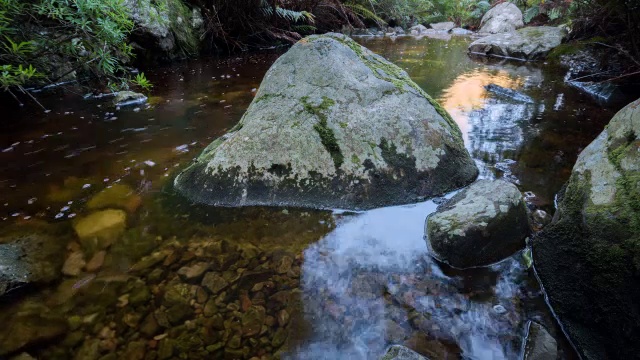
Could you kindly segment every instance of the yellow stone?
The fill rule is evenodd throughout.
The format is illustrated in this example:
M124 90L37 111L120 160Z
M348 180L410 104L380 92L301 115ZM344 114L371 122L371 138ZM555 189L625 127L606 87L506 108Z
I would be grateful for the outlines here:
M107 208L118 208L126 210L130 213L134 213L142 203L141 197L129 186L121 184L115 184L107 188L106 188L89 200L86 207L91 210L95 210Z
M76 221L73 226L83 246L90 254L99 249L105 249L115 241L124 231L126 227L126 223L127 213L122 210L108 209L93 213Z

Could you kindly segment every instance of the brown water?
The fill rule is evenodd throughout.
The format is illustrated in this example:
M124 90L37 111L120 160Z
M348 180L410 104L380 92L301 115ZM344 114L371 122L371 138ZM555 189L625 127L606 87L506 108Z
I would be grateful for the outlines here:
M72 91L41 94L41 100L50 113L4 105L0 145L0 244L30 232L60 246L53 263L73 258L64 274L37 286L16 287L0 305L0 356L24 350L39 358L116 359L217 358L376 359L390 343L403 343L434 359L514 359L519 354L526 319L544 322L560 340L563 359L573 356L552 321L531 272L523 264L520 254L492 267L459 272L436 264L428 255L423 236L424 219L437 206L432 202L353 213L273 208L211 209L186 203L171 193L170 178L212 141L236 123L253 98L254 91L278 53L221 59L203 59L145 72L155 86L147 106L114 109L108 98L84 100ZM470 59L465 52L470 39L455 36L450 41L408 38L360 41L405 69L411 77L450 112L463 131L466 146L479 165L482 177L504 177L517 184L533 205L552 211L554 195L567 179L578 152L598 134L617 109L603 108L564 84L561 72L539 63L512 63ZM111 229L107 244L89 244L72 230L83 217L104 207L125 209L126 228ZM533 105L489 94L483 86L492 84L515 89L533 98ZM107 188L112 192L99 201L90 199Z

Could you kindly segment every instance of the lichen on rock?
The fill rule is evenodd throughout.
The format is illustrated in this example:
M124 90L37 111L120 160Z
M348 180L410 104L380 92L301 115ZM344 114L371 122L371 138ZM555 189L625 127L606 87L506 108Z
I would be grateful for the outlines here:
M266 75L252 103L238 124L232 131L207 147L195 162L178 175L174 183L177 190L197 202L223 206L262 205L287 205L324 208L331 207L362 209L385 205L414 202L464 186L475 179L478 171L464 146L459 128L445 110L408 77L403 70L344 36L336 34L310 36L297 43L273 65Z

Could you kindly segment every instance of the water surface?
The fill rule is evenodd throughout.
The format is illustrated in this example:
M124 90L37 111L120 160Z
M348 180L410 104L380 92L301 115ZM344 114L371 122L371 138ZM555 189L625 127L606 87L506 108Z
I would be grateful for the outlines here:
M233 126L247 108L266 70L277 57L278 53L215 59L201 59L146 72L155 86L147 106L114 109L107 98L82 100L75 88L40 95L50 113L7 106L0 137L0 231L6 240L23 231L48 234L64 247L60 259L80 252L88 263L95 254L85 249L72 230L73 223L91 212L86 203L96 194L115 185L129 186L126 230L106 251L104 262L96 269L83 268L77 275L65 275L46 286L18 288L1 306L0 350L18 330L33 338L35 332L50 334L24 349L41 358L107 359L114 353L119 358L212 358L377 359L389 344L402 343L434 359L512 359L518 357L526 320L542 321L559 338L562 358L573 356L551 319L537 285L519 254L491 267L458 272L430 259L423 235L424 219L437 207L433 201L356 213L274 208L214 209L192 205L173 195L168 181L209 143ZM542 63L500 62L469 58L465 50L471 40L460 36L445 40L404 38L358 41L397 64L451 113L463 132L465 144L485 178L503 177L518 185L532 206L552 211L553 197L568 177L579 151L601 131L616 109L603 108L563 83L561 72ZM534 103L523 103L488 92L485 88L489 83L516 90L531 97ZM207 263L207 274L188 279L183 269Z

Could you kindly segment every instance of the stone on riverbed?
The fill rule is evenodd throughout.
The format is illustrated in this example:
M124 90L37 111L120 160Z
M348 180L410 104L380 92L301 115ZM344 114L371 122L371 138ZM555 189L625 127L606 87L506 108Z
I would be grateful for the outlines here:
M457 268L466 268L489 265L506 258L525 246L524 240L529 233L528 217L524 200L519 190L514 185L503 180L480 180L458 193L450 200L439 207L437 211L428 218L426 224L427 242L434 257Z
M67 243L40 233L11 235L0 238L0 297L15 288L34 283L46 284L59 279L64 261L64 250Z
M527 333L524 346L524 356L523 360L556 360L557 356L557 342L542 325L531 321L527 322Z
M398 345L393 345L388 348L387 353L379 360L429 360L423 356L404 346Z
M551 50L560 45L567 34L566 30L558 27L542 26L538 27L528 27L515 31L487 36L474 41L469 47L469 53L492 56L507 57L529 60L534 60L544 58Z
M141 197L128 185L120 184L113 184L100 192L90 199L87 203L87 208L91 210L95 210L107 208L118 208L126 210L130 213L134 213L142 203Z
M451 22L441 22L439 23L434 23L430 24L431 28L435 30L447 32L451 31L454 27L455 29L455 23Z
M495 6L486 13L481 20L481 28L479 32L492 34L512 32L513 31L524 26L523 15L520 9L512 3L508 2L504 2Z
M640 292L638 285L640 277L640 100L636 100L617 113L602 133L580 154L564 191L559 194L558 208L552 222L533 241L534 266L548 297L551 306L581 356L585 359L636 359L640 351Z
M79 219L73 225L75 231L79 239L85 250L91 255L97 250L105 249L113 243L124 231L126 227L126 220L127 216L124 210L107 209L93 213L85 217Z
M277 205L329 208L365 209L387 205L415 202L462 187L475 179L478 171L464 146L459 128L447 112L414 83L403 70L342 35L326 34L303 39L277 60L266 75L254 100L234 131L215 141L185 170L174 180L177 190L196 202L226 206Z

